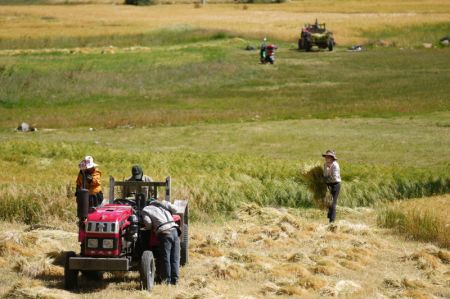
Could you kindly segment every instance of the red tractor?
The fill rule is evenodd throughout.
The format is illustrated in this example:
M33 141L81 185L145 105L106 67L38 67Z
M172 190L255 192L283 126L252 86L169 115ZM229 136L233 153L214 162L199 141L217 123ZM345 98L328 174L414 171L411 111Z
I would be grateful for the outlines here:
M116 181L111 176L110 181L109 203L95 208L89 208L88 191L83 189L77 193L77 215L79 219L79 241L81 246L80 255L69 251L66 255L64 271L64 287L69 290L77 288L78 274L80 272L88 277L99 277L98 273L105 271L109 272L116 271L140 271L141 288L150 291L155 283L159 279L158 240L155 234L146 229L141 223L141 213L143 208L149 204L150 200L158 198L158 188L165 188L165 200L170 201L171 189L170 176L163 182ZM182 266L188 263L188 207L187 200L175 200L173 204L177 207L177 211L173 216L174 220L179 226L181 230L180 241L180 265Z

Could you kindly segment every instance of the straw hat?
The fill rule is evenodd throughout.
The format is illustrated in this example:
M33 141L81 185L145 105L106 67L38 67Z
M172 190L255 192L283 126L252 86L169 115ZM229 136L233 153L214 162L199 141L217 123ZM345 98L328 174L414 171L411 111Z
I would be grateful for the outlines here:
M338 160L336 156L336 154L334 150L328 150L324 153L326 154L322 154L322 157L330 156L331 157L335 160Z
M79 163L80 170L84 170L93 168L99 165L95 163L92 156L87 156Z

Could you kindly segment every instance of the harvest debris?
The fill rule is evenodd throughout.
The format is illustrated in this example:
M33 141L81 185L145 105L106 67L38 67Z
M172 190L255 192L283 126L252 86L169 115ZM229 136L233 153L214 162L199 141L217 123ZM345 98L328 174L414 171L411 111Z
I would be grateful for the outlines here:
M213 298L226 294L234 298L241 296L248 298L271 297L298 297L303 296L318 297L351 296L357 298L392 296L450 296L448 276L450 272L449 251L422 243L401 241L386 230L375 227L373 211L366 209L362 211L346 211L347 220L338 221L338 232L330 232L319 216L317 211L305 211L265 207L249 204L241 208L235 215L235 219L224 224L193 224L191 248L191 263L183 269L180 284L176 289L164 286L156 286L151 297L165 297L169 294L178 298ZM3 294L11 296L43 296L64 297L77 295L58 290L62 279L61 254L66 250L77 248L72 233L59 230L42 229L27 231L25 226L19 226L13 231L0 230L0 263L6 267L10 281L8 285L0 285ZM103 277L103 288L93 290L87 282L88 289L80 292L96 292L96 297L103 298L110 296L145 297L135 280L128 274L121 275L105 273ZM237 288L229 288L231 282Z

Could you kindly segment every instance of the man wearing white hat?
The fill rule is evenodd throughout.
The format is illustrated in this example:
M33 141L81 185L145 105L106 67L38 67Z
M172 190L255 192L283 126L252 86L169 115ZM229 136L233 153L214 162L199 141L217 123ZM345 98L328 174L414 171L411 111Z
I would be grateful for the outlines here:
M95 207L99 205L103 202L103 195L101 185L101 173L96 167L98 166L94 161L92 156L86 156L79 164L80 171L76 181L76 185L77 191L83 188L89 191L89 207Z

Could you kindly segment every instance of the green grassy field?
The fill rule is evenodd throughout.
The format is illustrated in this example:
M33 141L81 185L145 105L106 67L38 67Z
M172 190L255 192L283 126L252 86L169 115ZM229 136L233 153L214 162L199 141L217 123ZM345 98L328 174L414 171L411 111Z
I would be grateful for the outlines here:
M257 51L244 51L247 45L258 46L258 40L222 30L183 26L174 26L148 33L95 36L52 36L47 39L4 39L0 43L2 49L19 49L0 51L0 166L7 171L0 174L1 218L35 223L50 218L74 219L73 181L77 173L76 164L86 154L92 154L101 166L106 184L108 176L126 177L132 164L139 163L156 179L173 176L176 196L190 198L194 219L206 220L208 214L229 216L242 202L255 202L262 205L301 207L314 206L313 182L308 181L308 172L321 163L320 153L329 148L336 149L341 159L344 184L339 204L350 206L371 206L387 199L400 199L447 193L449 189L449 160L443 155L448 151L449 139L450 78L448 49L418 49L410 39L401 40L396 29L390 28L362 33L369 38L409 43L410 47L371 48L359 53L347 52L342 46L333 52L299 53L293 43L275 40L280 47L275 65L259 65ZM437 36L448 29L448 25L435 24L420 30L402 27L403 32L415 32L422 37L432 31ZM41 129L37 133L21 134L12 131L23 120Z
M152 126L159 125L178 125L202 122L224 122L247 121L255 119L266 120L347 117L380 117L410 115L448 110L450 105L448 100L450 71L446 67L450 59L446 49L430 51L426 49L402 51L396 49L351 53L340 50L332 53L298 53L292 44L281 43L277 63L274 67L258 65L256 52L242 50L248 44L258 45L255 41L231 38L213 32L208 40L152 47L149 51L134 53L118 52L114 54L71 54L58 53L11 56L0 56L0 113L5 115L0 121L1 126L13 126L23 118L39 127L65 127L88 126L113 128L122 125ZM191 33L187 40L206 39L204 32ZM182 30L178 35L185 36L186 31Z

